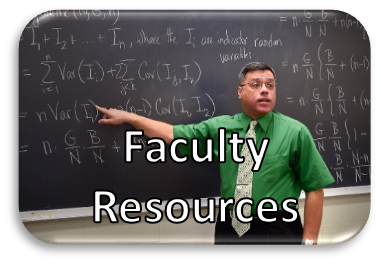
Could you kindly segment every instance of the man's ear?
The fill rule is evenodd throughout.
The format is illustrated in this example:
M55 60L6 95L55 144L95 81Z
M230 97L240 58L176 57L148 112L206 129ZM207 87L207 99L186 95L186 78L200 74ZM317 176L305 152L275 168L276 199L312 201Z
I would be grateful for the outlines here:
M242 92L243 88L240 86L238 86L237 91L238 97L240 100L242 96Z

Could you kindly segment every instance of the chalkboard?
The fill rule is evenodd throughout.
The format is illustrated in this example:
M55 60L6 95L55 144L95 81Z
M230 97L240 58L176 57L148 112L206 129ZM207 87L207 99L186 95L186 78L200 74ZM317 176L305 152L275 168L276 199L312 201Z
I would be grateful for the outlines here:
M185 164L175 164L169 157L166 163L149 164L144 156L148 149L144 136L133 139L145 145L143 150L134 152L133 163L124 163L124 131L134 129L129 125L114 127L101 126L97 122L100 117L93 104L120 109L173 124L195 123L216 116L241 112L240 102L237 97L237 74L246 62L263 61L273 66L278 80L276 110L303 122L310 130L319 151L336 181L326 188L362 187L370 185L370 45L366 31L358 20L348 14L336 11L111 11L62 10L46 12L31 20L22 33L19 45L19 212L93 206L94 190L110 190L117 196L117 202L130 197L143 202L155 196L167 200L175 197L190 198L219 196L218 162L197 164L190 160Z

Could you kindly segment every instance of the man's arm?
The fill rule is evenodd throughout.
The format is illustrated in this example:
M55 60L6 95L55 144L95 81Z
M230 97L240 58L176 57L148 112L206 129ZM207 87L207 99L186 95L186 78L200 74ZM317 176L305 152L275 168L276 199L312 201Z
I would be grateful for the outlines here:
M317 242L319 230L320 228L322 217L323 206L324 192L322 188L306 193L305 205L304 210L304 226L303 239L309 239L313 240Z
M168 144L172 142L174 137L173 134L173 126L169 124L140 116L133 113L123 111L115 109L108 109L97 106L94 107L98 110L104 114L102 119L98 120L99 124L110 125L119 125L125 123L129 123L134 127L139 130L143 130L145 135L150 138L154 137L161 138Z

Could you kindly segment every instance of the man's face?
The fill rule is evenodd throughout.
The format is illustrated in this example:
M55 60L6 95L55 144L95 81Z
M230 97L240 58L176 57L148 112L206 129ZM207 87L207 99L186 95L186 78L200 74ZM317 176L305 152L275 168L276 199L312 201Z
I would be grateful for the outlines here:
M256 70L247 73L245 80L240 84L245 86L239 86L237 90L238 94L238 97L241 101L242 108L245 113L252 118L256 119L270 112L274 108L276 101L276 91L275 86L271 88L271 84L275 84L274 76L270 70ZM250 84L255 84L259 87L255 88Z

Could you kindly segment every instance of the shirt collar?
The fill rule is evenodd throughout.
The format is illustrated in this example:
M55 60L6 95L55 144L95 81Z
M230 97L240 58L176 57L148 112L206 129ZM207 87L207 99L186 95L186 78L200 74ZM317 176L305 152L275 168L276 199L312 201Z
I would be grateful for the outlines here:
M263 116L257 119L258 124L259 124L266 133L269 126L272 119L273 113L271 110L270 112ZM247 128L248 128L249 124L252 120L253 119L246 114L247 113L242 112L241 115L241 122L243 130L244 131L246 132Z

